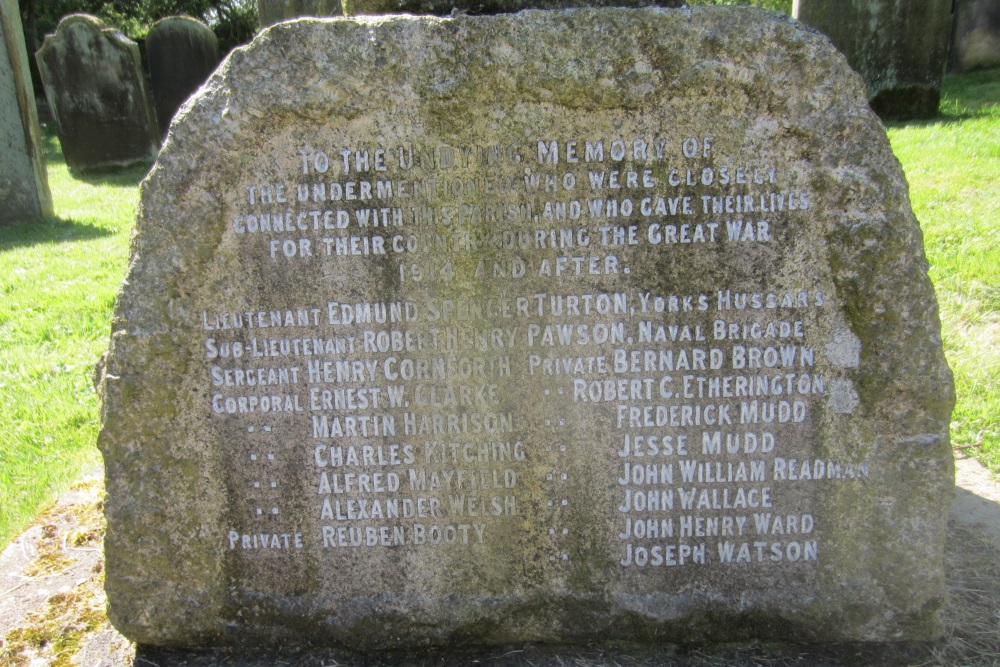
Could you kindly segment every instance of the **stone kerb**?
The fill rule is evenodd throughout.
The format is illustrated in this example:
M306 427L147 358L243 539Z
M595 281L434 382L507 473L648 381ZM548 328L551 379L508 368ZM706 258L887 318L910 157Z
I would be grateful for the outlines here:
M74 170L104 169L154 161L159 148L156 120L145 82L138 45L116 30L110 28L94 16L77 14L62 18L54 34L47 35L36 58L67 165Z
M154 24L146 37L146 52L156 113L161 135L165 136L175 114L185 100L205 82L218 63L218 40L213 31L201 21L185 16L166 17Z
M0 0L0 144L3 148L0 155L0 225L23 221L32 221L54 214L48 184L40 132L17 0Z
M99 374L107 487L106 587L112 623L136 642L176 646L325 643L369 649L464 643L733 640L751 637L806 641L926 639L940 633L945 525L953 485L948 423L955 395L941 345L936 303L903 174L859 79L827 39L775 14L716 7L691 9L586 9L475 16L305 20L277 24L229 56L178 119L143 189L128 275L116 304L111 344Z

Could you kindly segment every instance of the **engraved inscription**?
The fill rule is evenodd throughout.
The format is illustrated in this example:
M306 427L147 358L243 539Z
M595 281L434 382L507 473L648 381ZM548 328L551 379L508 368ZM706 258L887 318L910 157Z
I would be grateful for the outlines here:
M794 231L814 207L813 195L785 165L741 157L735 141L715 136L649 137L545 137L507 144L464 146L413 142L338 146L316 139L285 155L285 180L249 180L231 195L228 236L239 252L298 280L316 281L315 302L219 303L200 313L210 412L238 432L277 412L310 454L298 460L311 491L293 501L309 514L296 531L264 533L253 527L265 514L254 506L226 538L230 551L320 549L469 548L503 539L518 522L543 522L552 542L549 567L572 567L574 550L584 548L571 528L596 501L617 515L618 530L601 538L621 569L815 564L823 548L823 526L812 505L812 485L863 483L872 475L866 461L824 459L799 446L835 399L829 389L847 381L817 323L831 310L828 276L745 284L722 278L713 267L747 247L769 249L794 243ZM398 292L384 301L354 300L338 288L376 263ZM680 258L705 274L684 276L685 293L640 266L647 257ZM598 473L578 460L570 443L595 425L606 439ZM492 285L485 293L471 294L468 285Z

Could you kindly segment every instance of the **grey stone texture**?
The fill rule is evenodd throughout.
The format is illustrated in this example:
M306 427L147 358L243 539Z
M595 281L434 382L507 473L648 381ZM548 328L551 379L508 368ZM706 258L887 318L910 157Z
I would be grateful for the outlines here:
M1000 66L1000 0L956 0L950 61L951 71L964 72L974 69Z
M954 390L941 347L937 306L904 177L858 77L823 36L775 13L709 6L692 9L581 9L451 18L387 17L305 20L276 25L227 58L174 126L143 190L128 273L116 305L110 347L98 371L107 490L106 586L112 623L142 644L178 646L320 643L370 650L418 646L533 642L765 640L822 641L926 639L937 635L944 588L942 553L954 470L947 434Z
M829 0L794 0L793 16L829 36L835 46L843 52L852 66L864 77L871 106L883 117L931 117L937 115L942 80L947 61L951 22L952 0L845 0L836 2Z
M55 34L47 35L36 57L48 102L54 117L64 156L70 169L80 171L120 167L155 160L159 146L155 115L146 85L137 44L95 17L76 13L61 19Z
M330 17L344 15L341 0L257 0L258 16L258 25L263 28L282 21L303 17Z
M213 31L201 21L185 16L174 16L162 19L153 25L146 38L146 53L156 114L161 135L165 136L175 113L181 106L207 79L219 62L218 41Z
M33 220L53 215L53 209L47 178L40 131L32 88L20 16L16 0L0 0L0 225Z
M475 15L516 12L526 9L558 9L588 7L628 7L633 8L657 6L666 7L678 7L685 4L684 0L343 0L344 14L350 16L396 14L403 13L419 15L449 15L456 13Z

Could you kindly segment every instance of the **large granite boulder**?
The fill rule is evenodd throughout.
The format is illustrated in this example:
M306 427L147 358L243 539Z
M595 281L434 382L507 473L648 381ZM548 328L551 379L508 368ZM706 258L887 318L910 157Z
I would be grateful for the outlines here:
M858 77L825 38L777 14L729 8L535 11L485 17L303 20L274 26L226 59L175 125L144 187L129 270L115 310L111 347L99 372L107 485L107 589L112 623L137 642L173 646L314 642L370 649L438 644L532 641L887 640L933 638L944 593L942 551L953 478L948 428L954 390L941 347L936 300L903 175Z
M659 6L664 7L677 7L687 4L682 0L343 0L343 13L348 16L398 14L402 13L420 15L443 15L465 14L474 15L516 12L526 9L561 9L587 7L628 7L633 8Z

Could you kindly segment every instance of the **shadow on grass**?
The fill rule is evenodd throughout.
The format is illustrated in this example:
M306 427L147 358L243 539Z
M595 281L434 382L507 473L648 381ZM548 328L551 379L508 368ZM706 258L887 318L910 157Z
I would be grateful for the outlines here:
M58 218L23 222L10 226L0 227L0 251L42 244L52 244L78 241L111 236L115 231L89 224Z
M996 106L999 100L998 95L1000 91L1000 67L977 70L962 74L950 74L945 76L942 89L942 95L945 100L960 100L962 104L975 110L980 110L986 107Z
M96 186L125 187L135 187L145 178L152 166L152 163L144 163L122 168L112 168L83 172L70 171L74 179Z
M73 178L91 185L117 187L133 187L139 184L152 167L152 163L141 163L126 167L116 167L99 169L83 172L69 170ZM43 150L48 167L59 166L66 166L60 143L53 129L49 126L44 126L42 134Z
M887 128L919 128L933 125L946 126L980 118L1000 115L1000 67L961 74L946 75L941 89L941 100L938 115L931 118L899 119L888 118L883 120Z
M932 118L910 119L906 120L892 119L883 119L883 123L887 129L920 128L932 126L948 126L960 123L983 116L982 114L972 113L938 113L940 114Z

